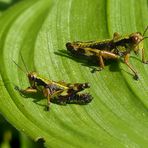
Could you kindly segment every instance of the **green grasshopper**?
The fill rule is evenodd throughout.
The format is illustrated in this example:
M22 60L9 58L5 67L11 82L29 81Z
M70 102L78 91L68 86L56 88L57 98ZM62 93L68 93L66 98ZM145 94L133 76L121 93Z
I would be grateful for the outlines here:
M47 110L49 110L50 102L55 102L61 104L71 103L82 104L86 104L92 101L92 96L88 93L78 93L83 90L90 87L90 84L88 83L73 83L75 84L68 83L61 81L58 82L46 79L40 76L38 73L34 72L29 72L27 68L23 59L22 55L21 54L21 58L25 67L26 71L24 71L14 60L13 62L27 75L30 85L31 86L23 90L16 87L16 88L19 92L24 94L42 92L45 97L47 97Z
M66 43L67 50L71 52L73 55L77 55L78 56L83 55L89 57L97 57L97 58L99 61L100 69L98 70L102 70L104 67L104 59L117 59L122 58L124 59L124 63L133 71L134 75L134 79L138 80L139 78L138 74L135 69L131 66L129 62L130 54L131 51L135 51L134 52L137 56L139 52L139 50L142 50L142 62L146 64L148 64L148 63L145 59L144 49L143 40L147 38L148 38L144 36L147 30L148 30L148 26L147 26L142 35L140 32L131 33L130 35L122 37L119 33L115 32L113 36L113 39L109 39L101 41L96 41L80 42L82 41L70 42Z

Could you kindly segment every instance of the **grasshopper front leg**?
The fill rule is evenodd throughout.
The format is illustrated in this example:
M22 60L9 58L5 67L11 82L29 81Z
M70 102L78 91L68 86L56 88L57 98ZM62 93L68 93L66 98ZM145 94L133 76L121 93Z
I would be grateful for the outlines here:
M130 65L129 60L130 54L129 53L125 55L124 60L125 64L133 71L134 75L134 79L137 80L139 79L139 77L135 69Z
M29 87L25 89L24 90L19 88L20 87L15 86L17 87L14 88L22 94L28 94L33 93L37 93L37 89L35 88Z
M144 48L142 48L142 61L144 64L148 64L148 61L145 60L145 57Z
M29 87L28 88L24 90L19 90L23 93L37 93L37 89Z

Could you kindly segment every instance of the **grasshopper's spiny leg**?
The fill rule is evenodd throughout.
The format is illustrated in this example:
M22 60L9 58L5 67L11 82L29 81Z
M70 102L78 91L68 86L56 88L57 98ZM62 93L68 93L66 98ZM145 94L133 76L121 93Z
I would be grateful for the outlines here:
M118 59L119 57L119 56L113 53L106 51L100 51L99 55L100 65L101 68L104 68L104 63L103 59Z
M134 74L134 79L137 80L139 79L139 77L137 73L134 69L129 63L129 59L130 55L128 54L126 54L124 58L124 61L127 66L132 70L135 75Z
M105 67L103 59L101 52L100 51L99 58L100 67L101 69L100 70L104 69L104 65Z
M119 59L120 56L115 54L111 52L105 51L100 51L100 52L96 54L99 58L99 60L100 70L104 69L105 64L104 66L104 60L102 59ZM94 68L93 72L96 71ZM96 48L96 50L97 50L97 49Z
M101 53L100 53L103 58L106 59L118 59L119 57L119 56L111 52L107 51L101 51Z

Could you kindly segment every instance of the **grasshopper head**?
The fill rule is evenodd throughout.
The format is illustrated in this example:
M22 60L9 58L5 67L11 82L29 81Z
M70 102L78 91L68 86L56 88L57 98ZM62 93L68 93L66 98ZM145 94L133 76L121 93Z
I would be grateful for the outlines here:
M31 86L33 86L34 82L35 82L37 75L37 73L35 72L31 72L27 74L27 76L29 80Z
M132 33L130 36L131 42L134 44L139 44L140 41L143 40L143 37L141 33L139 32L135 32L137 33Z
M66 46L67 50L71 51L73 48L73 47L72 43L68 42L67 44L66 42Z
M130 39L134 50L135 54L138 54L139 50L139 49L143 49L143 40L147 38L148 38L148 36L145 36L146 33L148 29L148 26L147 26L144 31L142 35L140 32L133 33L130 35Z
M134 53L137 54L138 54L140 48L140 46L143 46L142 42L141 42L144 38L142 34L139 32L135 32L137 33L132 33L130 36L131 43L133 47ZM144 47L141 47L142 48Z
M75 53L77 50L76 44L68 42L67 44L66 42L66 46L67 50L71 52L71 53Z
M78 40L77 42L75 42L69 43L71 42L66 43L66 46L67 50L71 52L72 54L79 55L83 54L84 50L83 52L83 48L82 50L80 43L81 44Z

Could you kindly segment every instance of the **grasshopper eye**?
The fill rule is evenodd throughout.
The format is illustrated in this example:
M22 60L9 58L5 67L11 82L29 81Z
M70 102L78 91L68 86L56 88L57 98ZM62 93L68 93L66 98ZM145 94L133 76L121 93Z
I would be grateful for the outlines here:
M133 43L139 43L140 41L139 37L137 36L132 36L131 39Z
M36 78L33 76L30 77L32 81L33 80Z
M65 44L67 45L66 46L68 50L72 50L73 48L72 44L69 42Z
M33 81L37 78L33 75L31 74L30 74L28 74L28 78Z

